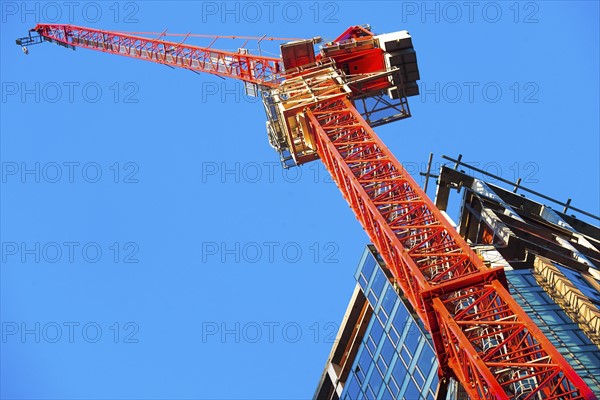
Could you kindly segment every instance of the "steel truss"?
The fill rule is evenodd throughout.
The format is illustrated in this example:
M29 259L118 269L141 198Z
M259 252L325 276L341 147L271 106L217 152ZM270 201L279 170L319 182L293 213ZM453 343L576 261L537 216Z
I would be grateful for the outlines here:
M318 153L407 298L432 335L434 345L443 373L457 377L472 398L493 399L594 399L594 394L509 294L503 270L486 267L381 141L345 95L319 103L306 111L314 134Z
M503 269L487 268L381 141L349 100L349 90L341 90L346 83L333 79L334 75L312 77L307 71L284 77L281 61L277 58L251 55L242 49L237 53L188 45L160 40L162 35L155 39L68 25L38 24L27 37L16 40L22 46L51 41L66 47L78 47L136 58L161 64L238 79L269 88L286 88L274 102L267 104L275 115L271 117L274 146L280 146L287 133L292 143L300 142L302 151L316 149L316 154L308 154L307 159L321 158L391 272L397 284L431 334L441 368L440 374L457 378L472 398L491 399L594 399L595 395L509 294ZM331 61L321 60L315 68L331 67ZM341 36L340 40L362 28L352 27Z
M282 72L282 67L280 59L272 57L267 57L247 54L243 52L230 52L211 48L194 46L186 44L148 38L122 33L85 28L71 25L53 24L39 24L30 32L36 32L46 40L69 46L80 47L154 62L166 65L238 79L263 86L276 87L281 80Z

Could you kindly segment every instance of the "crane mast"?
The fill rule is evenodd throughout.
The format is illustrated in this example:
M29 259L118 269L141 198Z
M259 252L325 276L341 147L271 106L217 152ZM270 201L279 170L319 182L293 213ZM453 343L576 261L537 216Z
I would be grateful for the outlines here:
M596 399L592 391L508 292L504 269L487 267L457 232L374 132L373 127L410 117L407 98L417 94L419 74L411 36L405 31L379 35L373 34L368 26L352 26L333 41L322 45L318 55L313 48L320 38L288 42L281 46L281 59L250 54L246 49L231 52L127 34L66 25L38 24L26 37L17 39L17 45L26 46L48 41L70 48L80 47L241 80L261 93L267 116L267 130L270 143L279 154L282 166L286 168L321 159L383 259L393 282L406 298L431 335L440 367L439 376L457 378L471 398L482 399Z

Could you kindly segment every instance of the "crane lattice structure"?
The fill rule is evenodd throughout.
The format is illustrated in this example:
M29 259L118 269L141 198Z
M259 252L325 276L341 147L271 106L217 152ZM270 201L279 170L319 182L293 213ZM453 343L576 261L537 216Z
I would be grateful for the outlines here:
M321 38L291 41L281 45L281 58L256 55L243 48L236 52L226 51L163 40L164 33L157 38L59 24L39 24L17 42L28 53L26 46L48 41L70 48L81 47L240 80L245 83L247 92L261 93L267 116L267 129L271 145L277 150L283 167L288 168L318 159L322 160L392 274L393 279L431 334L440 367L439 376L457 378L471 398L478 399L595 399L592 391L510 295L503 269L487 267L477 256L373 131L373 127L410 117L407 98L418 93L419 72L411 37L406 30L377 36L366 26L351 26L332 42L324 43L316 54L315 47Z

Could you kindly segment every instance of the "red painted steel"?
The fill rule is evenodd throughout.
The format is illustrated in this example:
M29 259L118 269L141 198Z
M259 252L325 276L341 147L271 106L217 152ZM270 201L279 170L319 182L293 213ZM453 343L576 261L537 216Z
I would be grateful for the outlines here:
M121 55L181 68L239 79L248 82L270 87L277 87L281 80L283 71L280 59L276 58L231 52L150 38L121 33L61 24L39 24L31 30L38 32L41 36L63 44L96 50L108 53Z
M491 269L485 266L380 140L347 98L341 96L332 100L322 101L306 112L311 123L319 155L394 276L396 282L432 334L436 351L444 373L457 377L472 398L495 399L536 399L540 398L573 399L594 399L594 394L510 295L503 284L505 277L502 269Z
M311 138L316 144L318 153L390 270L396 283L431 333L443 375L457 377L472 398L491 399L595 399L595 395L509 294L503 269L487 268L376 135L345 95L334 95L320 99L299 112L300 119L308 118ZM280 60L276 58L247 55L112 32L66 25L39 24L33 30L46 38L61 43L234 78L268 87L278 87L284 78ZM351 27L338 38L365 42L373 34L361 28ZM365 57L382 56L377 52L367 52Z

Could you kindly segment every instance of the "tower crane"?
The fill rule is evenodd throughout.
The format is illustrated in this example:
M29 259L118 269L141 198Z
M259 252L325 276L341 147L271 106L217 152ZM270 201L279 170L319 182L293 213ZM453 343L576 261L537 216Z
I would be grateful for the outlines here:
M595 399L594 393L512 297L502 268L490 268L478 257L375 133L372 128L411 116L407 98L418 94L419 73L411 36L407 31L376 35L369 26L351 26L334 40L315 48L322 38L288 41L280 46L281 58L252 54L246 49L227 51L187 44L164 40L165 32L155 37L60 24L37 24L26 36L15 41L28 53L28 46L44 42L51 42L67 48L85 48L243 81L248 92L260 93L266 111L269 142L278 153L283 167L288 168L321 159L384 261L391 277L430 333L440 366L439 377L458 379L472 399Z

